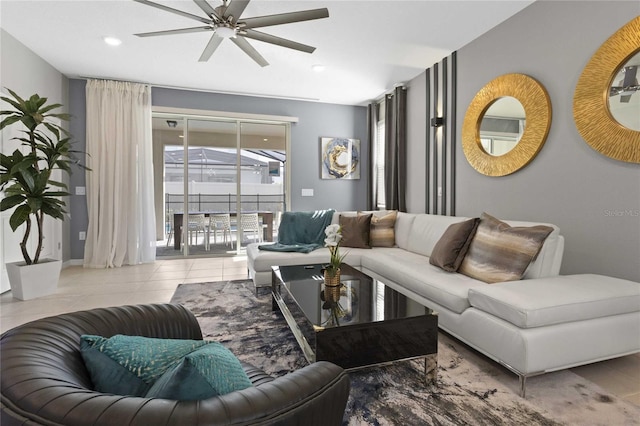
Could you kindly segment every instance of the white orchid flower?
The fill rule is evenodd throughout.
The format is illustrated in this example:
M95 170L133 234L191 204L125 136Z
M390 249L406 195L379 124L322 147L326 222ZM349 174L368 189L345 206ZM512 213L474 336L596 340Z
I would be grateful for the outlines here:
M340 227L340 225L336 224L331 224L325 228L325 234L328 236L336 234L339 234L341 230Z

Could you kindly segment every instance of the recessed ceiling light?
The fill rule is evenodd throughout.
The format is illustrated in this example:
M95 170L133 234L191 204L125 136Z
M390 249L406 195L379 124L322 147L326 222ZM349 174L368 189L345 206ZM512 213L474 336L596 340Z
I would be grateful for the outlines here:
M323 72L325 70L325 66L321 64L316 64L312 66L313 71L318 72Z
M111 46L117 46L121 44L122 42L121 40L115 37L109 36L104 36L103 39L105 43Z

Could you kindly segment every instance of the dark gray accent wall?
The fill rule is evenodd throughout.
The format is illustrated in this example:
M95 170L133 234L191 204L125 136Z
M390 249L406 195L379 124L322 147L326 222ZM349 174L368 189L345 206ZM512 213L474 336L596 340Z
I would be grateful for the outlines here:
M457 65L456 52L426 70L407 84L407 163L409 180L407 186L407 201L408 211L412 213L425 213L447 215L455 215L456 185L455 165L456 151L456 71ZM442 117L444 121L443 125L437 128L431 126L431 118Z
M82 171L78 171L70 176L70 195L69 212L71 216L70 227L71 242L70 247L71 259L76 260L84 258L84 242L78 239L79 232L88 230L88 215L86 195L75 195L75 188L81 186L86 187L86 172ZM81 151L86 151L86 101L85 92L86 80L71 79L69 82L69 112L72 116L70 123L70 132L73 136L77 144L75 148Z
M279 99L231 95L152 87L152 105L156 106L242 113L299 117L299 122L291 125L291 151L288 158L291 163L291 210L311 210L333 208L337 210L362 210L366 208L368 166L365 161L361 163L361 180L320 180L320 137L343 137L361 139L361 158L368 159L369 145L367 140L366 115L366 107L329 104ZM70 80L70 111L73 116L71 132L81 141L80 149L84 149L85 122L85 80ZM71 236L87 228L86 197L74 196L71 202L72 215ZM72 240L71 259L81 259L84 255L84 243ZM72 176L72 186L84 186L84 175L79 173ZM314 197L301 197L301 189L314 189Z
M508 73L524 73L536 79L549 91L553 111L551 127L546 143L538 155L528 166L506 177L488 177L475 171L466 160L458 137L457 150L457 214L463 216L477 216L485 211L499 218L549 222L558 225L566 240L562 274L594 273L640 281L640 165L612 160L592 150L579 135L574 124L572 106L575 87L583 68L601 44L617 30L640 13L640 3L632 1L538 1L458 51L458 136L460 132L466 109L473 97L487 82L500 75Z

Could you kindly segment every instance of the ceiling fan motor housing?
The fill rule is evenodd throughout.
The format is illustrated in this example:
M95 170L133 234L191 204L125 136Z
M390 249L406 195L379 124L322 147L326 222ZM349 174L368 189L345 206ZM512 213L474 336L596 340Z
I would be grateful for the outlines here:
M229 39L261 66L265 67L269 64L245 38L248 38L312 54L314 47L258 31L255 28L319 19L329 17L328 9L324 8L247 18L240 21L241 15L251 0L223 0L223 5L214 8L205 0L193 0L207 16L207 18L147 0L133 0L139 3L182 16L206 24L202 26L134 34L140 37L158 36L200 32L214 32L199 59L200 63L208 61L223 39Z

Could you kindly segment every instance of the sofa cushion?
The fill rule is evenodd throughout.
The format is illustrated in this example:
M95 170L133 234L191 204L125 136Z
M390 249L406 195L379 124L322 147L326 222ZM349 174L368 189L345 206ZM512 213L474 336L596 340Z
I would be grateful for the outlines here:
M218 343L200 340L159 339L136 336L115 335L109 338L92 335L82 335L80 347L83 360L96 390L103 393L144 397L156 397L181 400L196 399L203 399L247 388L251 383L240 363L231 352Z
M429 263L442 269L449 272L456 272L460 266L467 252L472 239L476 231L480 218L474 218L468 220L450 225L433 248L432 254L429 258Z
M447 272L430 264L424 256L397 248L377 248L366 252L362 257L362 268L374 272L381 277L381 281L386 282L386 280L393 282L408 290L437 303L457 313L461 313L470 306L468 299L469 289L481 286L487 286L487 284L460 274Z
M370 247L391 247L395 246L395 226L397 215L397 211L393 210L385 210L381 211L376 211L372 212L370 231ZM367 213L358 213L362 215Z
M354 217L344 216L340 215L339 223L341 230L342 238L339 244L344 247L363 248L369 249L371 247L369 243L371 218L372 218L372 214L362 214Z
M522 279L528 267L537 256L547 236L552 232L553 228L543 225L539 225L528 227L513 227L486 213L482 213L480 223L472 240L468 251L459 269L459 273L490 283L518 280Z
M580 274L510 282L471 288L469 292L469 301L473 307L503 319L521 328L531 328L635 312L640 309L640 283L593 274Z
M408 247L412 226L417 214L413 214L401 212L397 213L395 228L395 241L397 246L403 249L407 249Z
M415 217L411 227L408 244L405 248L410 251L425 256L431 256L434 247L449 226L452 224L467 220L470 218L425 214L420 214Z

